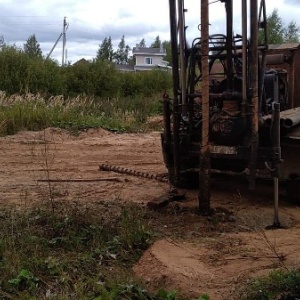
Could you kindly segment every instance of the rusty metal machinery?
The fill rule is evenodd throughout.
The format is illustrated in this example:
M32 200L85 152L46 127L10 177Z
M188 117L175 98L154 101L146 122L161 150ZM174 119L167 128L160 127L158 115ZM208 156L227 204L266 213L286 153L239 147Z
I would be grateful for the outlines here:
M201 23L199 27L199 36L194 39L190 46L186 38L185 14L187 13L184 0L169 0L170 26L172 56L173 96L164 95L164 132L162 136L162 144L164 160L169 172L169 178L172 184L179 187L188 187L194 184L199 184L199 210L204 213L210 211L210 177L212 173L239 174L247 177L251 189L255 188L256 179L263 176L275 180L274 188L278 190L278 180L287 180L291 190L295 189L300 176L300 163L297 154L300 144L300 109L293 106L297 101L291 100L289 73L292 68L281 69L267 66L282 64L289 66L293 59L293 53L269 55L268 47L266 9L265 0L240 0L241 8L241 28L239 34L233 34L233 7L238 1L228 0L219 0L224 4L226 19L226 34L209 35L209 4L207 0L201 0ZM300 193L293 192L293 196L298 198ZM259 45L258 35L264 41Z

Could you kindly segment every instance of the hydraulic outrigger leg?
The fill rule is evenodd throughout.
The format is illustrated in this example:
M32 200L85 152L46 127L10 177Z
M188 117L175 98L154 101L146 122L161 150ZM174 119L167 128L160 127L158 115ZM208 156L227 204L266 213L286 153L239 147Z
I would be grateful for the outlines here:
M280 134L280 104L275 102L273 106L272 127L271 131L272 135L273 153L273 157L272 168L267 166L270 170L274 178L274 217L272 226L267 226L267 229L278 229L282 228L281 224L279 220L279 185L280 169L281 157Z

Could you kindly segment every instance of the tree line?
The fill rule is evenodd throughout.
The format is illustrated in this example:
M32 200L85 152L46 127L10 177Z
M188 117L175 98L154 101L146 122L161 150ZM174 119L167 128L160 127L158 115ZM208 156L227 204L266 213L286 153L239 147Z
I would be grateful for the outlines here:
M23 49L13 45L9 45L5 44L3 38L0 42L0 90L4 91L9 95L17 93L21 94L32 93L34 94L41 93L45 96L62 95L69 97L80 95L111 98L116 97L147 97L157 93L163 92L171 87L171 76L167 72L156 70L150 72L128 73L122 73L118 71L114 63L106 60L95 59L87 63L81 63L69 64L62 67L54 60L44 58L34 35L29 38L29 43L24 44Z
M98 97L134 97L138 95L149 95L169 89L172 85L170 75L165 72L156 71L143 73L119 73L114 64L133 64L134 58L130 56L130 46L126 43L124 34L115 50L113 46L111 37L106 37L101 43L94 59L88 63L68 64L62 68L55 60L45 58L34 33L27 40L22 48L15 45L8 45L5 41L3 37L0 37L0 90L7 92L8 94L19 93L43 93L49 95L61 95L72 96L80 94L87 95L94 95ZM286 42L290 43L295 42L299 42L299 28L294 20L285 26L276 9L268 17L268 31L269 43L278 44ZM150 45L150 47L158 48L162 46L166 49L166 55L165 60L171 62L170 41L162 41L158 35ZM138 45L141 47L147 47L144 37Z
M267 31L268 43L271 44L295 43L300 43L300 41L299 34L300 36L300 29L296 22L294 21L290 21L286 26L283 21L283 20L279 14L278 9L274 9L267 17ZM263 43L263 33L261 30L259 33L259 41Z
M130 50L132 50L129 45L125 44L125 36L123 35L118 45L117 50L115 50L113 45L111 36L105 37L99 46L96 56L96 60L105 60L119 64L124 64L135 65L135 59L133 55L130 55ZM171 46L170 41L166 40L162 42L158 34L155 39L150 46L152 48L158 48L162 47L166 50L166 54L165 59L167 61L171 64ZM143 48L147 47L146 41L143 37L138 44L139 47Z
M111 36L105 37L102 41L96 53L95 60L103 60L111 62L118 64L134 64L134 57L130 54L131 48L125 41L125 36L123 35L120 41L116 50L115 51ZM18 48L21 52L22 51L31 58L36 58L40 59L43 58L43 54L40 45L34 33L28 37L28 38L22 48ZM171 56L170 41L161 41L159 34L150 45L151 48L159 48L162 46L166 51L166 60L171 64ZM5 41L3 36L0 36L0 49L4 50L8 48L17 48L15 45L9 46ZM143 37L139 44L138 43L139 47L147 47L146 42Z
M285 26L281 17L276 8L267 17L268 32L267 32L269 44L296 43L300 41L299 36L300 29L295 21L291 21ZM103 60L116 63L117 64L134 64L134 57L130 54L132 49L125 41L125 37L123 34L115 51L111 36L105 37L99 45L95 58L97 60ZM23 47L22 51L32 58L42 58L43 54L40 45L37 40L35 34L30 35ZM150 47L155 48L163 47L166 51L166 55L165 60L171 64L171 48L170 41L161 41L159 34L150 45ZM0 37L0 48L4 49L9 46L5 43L4 36ZM143 37L138 45L143 48L147 46L146 41ZM259 32L259 40L263 43L263 32Z

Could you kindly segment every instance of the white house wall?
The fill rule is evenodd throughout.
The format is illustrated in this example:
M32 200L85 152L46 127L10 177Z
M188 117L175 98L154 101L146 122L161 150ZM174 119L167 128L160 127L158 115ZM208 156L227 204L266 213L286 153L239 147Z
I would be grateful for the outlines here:
M144 55L146 56L140 55L136 55L136 66L141 65L148 65L146 64L145 63L145 58L147 57L151 57L152 59L152 65L162 65L164 64L163 60L163 56L158 56Z

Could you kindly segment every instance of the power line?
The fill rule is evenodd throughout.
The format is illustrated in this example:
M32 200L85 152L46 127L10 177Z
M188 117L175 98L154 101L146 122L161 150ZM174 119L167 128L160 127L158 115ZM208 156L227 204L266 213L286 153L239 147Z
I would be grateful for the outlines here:
M37 25L50 26L54 26L58 24L54 23L31 23L15 22L1 22L0 20L0 24L7 25Z
M222 2L219 0L216 0L209 2L209 5L219 2Z
M48 16L27 16L11 15L4 15L6 16L0 15L0 18L16 18L14 17L21 18L44 18Z

